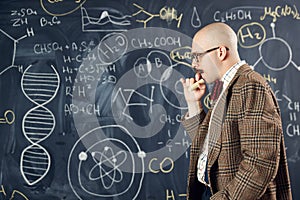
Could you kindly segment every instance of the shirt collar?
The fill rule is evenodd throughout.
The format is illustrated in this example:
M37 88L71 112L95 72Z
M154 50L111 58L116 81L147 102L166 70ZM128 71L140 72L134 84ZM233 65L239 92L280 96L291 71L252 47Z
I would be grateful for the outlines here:
M238 70L242 65L246 64L245 60L242 60L240 61L235 64L225 73L221 79L222 82L223 80L223 92L226 89L230 82L231 81Z

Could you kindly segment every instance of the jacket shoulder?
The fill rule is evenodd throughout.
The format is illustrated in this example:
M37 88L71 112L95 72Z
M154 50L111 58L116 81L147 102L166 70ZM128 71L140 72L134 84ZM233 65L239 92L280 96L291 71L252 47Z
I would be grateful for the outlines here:
M248 65L245 65L241 66L237 73L237 78L236 82L237 84L241 84L243 85L247 83L251 83L256 84L267 86L268 85L266 80L265 79L262 75L255 71Z

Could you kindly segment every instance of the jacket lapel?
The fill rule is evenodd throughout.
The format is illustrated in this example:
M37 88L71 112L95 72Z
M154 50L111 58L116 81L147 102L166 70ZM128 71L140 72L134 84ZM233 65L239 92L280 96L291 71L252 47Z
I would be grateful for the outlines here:
M214 106L216 106L213 113L212 111L211 117L209 137L208 154L208 171L210 171L211 166L214 164L218 157L220 152L221 146L221 138L220 136L222 131L223 121L224 121L228 106L228 91L229 89L238 77L246 71L251 70L249 66L250 65L245 64L239 68L233 79L231 81L226 89L220 97L219 102Z
M226 90L220 97L219 102L215 105L214 112L212 112L210 126L209 133L208 152L208 167L210 168L217 158L219 154L221 146L221 140L220 142L221 137L220 137L222 130L223 121L225 117L224 116L226 113L225 109L227 108L226 104L227 88Z

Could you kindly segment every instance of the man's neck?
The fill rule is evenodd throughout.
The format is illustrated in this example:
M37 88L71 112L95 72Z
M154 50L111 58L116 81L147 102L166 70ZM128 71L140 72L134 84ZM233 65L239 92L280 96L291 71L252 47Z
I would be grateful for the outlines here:
M223 69L220 74L220 79L225 75L223 74L227 74L226 73L232 66L241 61L240 59L230 59L232 60L225 61L223 64L222 70Z

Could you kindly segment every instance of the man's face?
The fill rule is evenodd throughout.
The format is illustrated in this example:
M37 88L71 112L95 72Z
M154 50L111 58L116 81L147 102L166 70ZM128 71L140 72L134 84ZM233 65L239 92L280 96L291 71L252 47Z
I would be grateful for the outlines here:
M200 73L202 77L207 83L211 83L218 79L220 74L217 64L216 66L217 60L217 54L219 50L216 46L210 46L202 44L199 42L193 41L192 48L192 54L194 54L195 55L193 60L192 61L192 66L195 70L196 71Z

